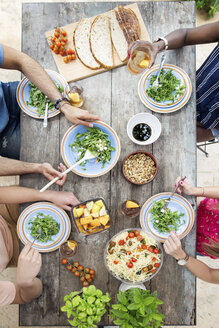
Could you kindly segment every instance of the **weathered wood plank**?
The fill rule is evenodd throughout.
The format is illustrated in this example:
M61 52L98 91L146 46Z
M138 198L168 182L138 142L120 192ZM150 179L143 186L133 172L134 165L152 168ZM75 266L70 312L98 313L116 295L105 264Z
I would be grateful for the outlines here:
M187 176L195 185L196 181L196 139L195 94L194 90L195 82L195 47L186 47L176 51L168 51L166 54L166 63L174 64L185 70L191 78L193 89L192 95L187 105L180 110L174 113L166 115L156 114L162 125L162 130L161 137L153 145L153 154L157 158L159 165L159 172L153 184L152 195L165 191L172 191L176 176ZM165 323L169 325L191 325L195 324L195 316L194 312L195 298L195 277L191 274L183 267L178 266L173 258L165 254L164 263L163 267L158 276L151 280L151 290L158 290L158 295L164 302L162 309L166 316ZM183 27L194 27L195 23L195 7L190 3L174 3L169 2L163 3L155 3L153 5L153 14L151 18L153 22L159 22L159 24L153 24L152 35L152 41L161 35L165 35L175 29ZM190 254L195 255L195 246L196 236L194 227L187 237L183 241L183 243ZM161 54L157 59L158 64ZM189 200L194 203L194 199ZM142 8L141 12L145 11Z
M120 211L120 206L123 201L129 198L138 200L143 204L151 195L164 191L171 191L174 180L177 175L186 175L195 183L196 170L195 141L195 96L194 91L188 105L176 113L165 115L155 114L162 123L162 133L160 139L151 146L139 147L133 144L128 138L126 131L126 125L130 117L139 112L149 112L140 101L137 95L137 85L139 76L131 75L125 66L78 82L84 88L85 102L85 108L92 112L97 114L117 131L121 141L121 156L118 163L111 172L104 176L93 179L85 179L70 173L63 190L72 190L80 200L86 200L98 196L104 197L111 211L112 219L112 227L110 231L89 238L79 246L79 250L75 259L80 261L82 265L90 266L98 272L95 281L96 286L104 291L108 290L114 300L120 283L108 275L103 263L103 256L104 246L109 238L123 228L140 226L138 219L124 218ZM54 24L63 26L79 19L82 15L91 16L107 11L119 3L39 3L37 4L23 4L23 35L22 42L23 50L42 64L46 68L57 70L51 54L44 38L44 32L54 28ZM61 313L60 308L63 304L63 296L73 290L78 290L81 286L77 278L60 265L59 251L43 255L43 265L40 273L44 284L44 293L38 300L20 307L20 325L54 325L59 326L68 324L65 315ZM165 324L195 324L195 278L183 268L178 267L170 257L165 256L165 263L159 275L146 285L151 290L158 290L158 296L164 300L162 310L166 316ZM60 142L70 123L61 115L50 120L46 132L42 127L42 122L28 117L21 113L21 159L28 161L48 161L56 167L61 160L60 149ZM177 28L194 26L195 11L193 3L159 2L142 2L138 5L152 40ZM122 177L121 168L123 158L136 149L142 149L153 153L158 161L159 169L157 177L152 183L139 187L130 184ZM189 75L194 87L195 75L195 63L194 48L190 47L179 50L168 52L166 61L182 67ZM21 179L22 185L38 188L45 184L44 177L28 176ZM195 228L183 242L186 249L195 253ZM71 237L79 240L73 226ZM110 321L106 315L101 323L107 325ZM33 152L33 140L35 148ZM52 188L58 189L56 185Z

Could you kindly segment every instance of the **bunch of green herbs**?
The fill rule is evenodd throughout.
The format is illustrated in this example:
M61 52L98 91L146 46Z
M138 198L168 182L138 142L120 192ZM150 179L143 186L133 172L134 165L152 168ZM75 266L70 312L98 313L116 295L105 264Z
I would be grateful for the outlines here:
M172 70L170 70L166 71L162 69L158 80L159 84L157 88L152 86L157 77L157 75L152 75L150 79L150 85L146 91L149 97L153 99L155 101L159 103L162 102L169 101L172 103L179 99L181 95L183 95L185 87L182 83L181 85L181 80L176 78L172 72Z
M181 223L181 217L183 217L185 213L178 213L178 211L173 212L168 208L165 209L164 207L166 203L164 199L158 201L156 201L153 206L150 212L152 214L152 218L151 219L153 223L154 228L158 230L158 231L162 233L166 232L167 233L170 231L177 231L181 225L185 224L185 220L184 219Z
M110 314L111 318L114 319L114 324L119 326L122 328L137 328L141 327L148 328L159 328L162 324L164 315L158 311L158 306L163 303L161 300L157 299L157 294L155 291L152 295L149 290L144 290L137 288L132 288L124 292L120 291L117 297L118 303L113 305Z
M78 161L84 157L86 150L88 150L92 153L96 155L97 155L96 162L102 162L102 169L105 165L105 163L109 163L111 159L111 152L116 150L115 149L115 148L111 146L111 143L109 139L108 140L108 135L104 132L98 127L94 127L90 128L87 128L87 132L81 133L77 133L75 142L71 144L70 145L72 151L77 151L79 156L77 161ZM84 161L81 165L82 166L86 165Z
M31 235L33 238L37 238L40 234L40 236L38 239L39 241L44 242L50 241L54 240L51 237L55 235L59 232L60 228L60 224L59 224L49 215L45 215L42 213L37 213L35 217L31 220L30 220L28 224L30 225L29 230L31 231Z
M108 305L109 307L110 297L108 293L104 295L102 291L98 289L93 285L91 285L87 288L85 287L82 289L83 293L77 292L73 292L68 295L64 296L65 305L60 310L67 313L67 318L73 317L73 319L68 320L71 326L81 328L89 328L98 327L96 324L100 321L102 317L106 312L106 305Z
M46 97L43 92L40 91L34 84L30 82L29 85L30 86L29 101L27 101L27 105L34 107L35 107L37 112L38 116L43 115L43 117L45 113L46 101ZM48 111L53 110L54 108L54 103L49 100L48 105ZM57 87L61 94L63 92L63 88L58 85L53 81L54 83Z

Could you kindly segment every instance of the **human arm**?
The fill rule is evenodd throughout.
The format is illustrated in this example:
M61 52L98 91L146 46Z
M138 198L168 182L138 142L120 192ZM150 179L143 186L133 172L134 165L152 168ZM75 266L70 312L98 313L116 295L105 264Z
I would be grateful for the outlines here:
M187 269L197 277L207 282L219 284L219 269L214 269L209 267L204 263L190 256L189 257L187 264L185 265ZM168 238L165 242L164 245L164 249L166 253L172 256L177 260L185 258L186 254L183 250L181 244L179 237L175 233L171 232Z
M42 263L42 258L40 253L36 250L32 248L30 243L23 248L18 259L18 263L17 270L15 288L16 286L16 294L14 299L13 304L20 304L27 303L34 299L34 298L39 297L42 291L42 283L40 279L36 278L40 270Z
M59 171L55 170L49 163L41 163L43 164L35 163L30 163L11 159L4 157L0 157L0 176L22 175L25 174L38 173L43 175L49 180L53 180L56 176L60 177L60 178L56 183L61 186L65 183L67 177L66 175L62 176L61 172L64 172L66 168L61 162L58 167Z
M182 192L190 196L197 196L197 197L201 196L203 197L219 199L219 186L200 187L193 187L187 178L185 180L180 182L180 179L181 181L181 177L178 177L175 182L175 188L179 181L180 183L178 189L177 188L177 192L181 193Z
M21 72L36 86L53 102L57 100L62 97L61 93L43 68L32 58L26 54L17 50L4 45L2 45L4 54L3 64L2 64L1 68L18 70ZM88 111L80 109L71 105L69 104L64 104L61 108L61 110L68 120L72 123L77 124L81 124L87 126L92 126L92 123L86 121L97 120L100 118L97 116L89 113Z
M12 186L8 187L0 187L0 203L13 204L17 204L29 202L44 201L49 201L53 203L66 210L70 211L72 206L77 204L79 201L72 192L64 191L58 191L48 190L42 193L39 190L28 188L16 186Z
M167 35L165 37L168 42L168 50L180 48L184 46L191 45L210 43L217 42L219 41L219 22L204 25L194 28L184 28L173 31ZM165 43L162 39L158 41L151 44L151 66L153 65L156 58L157 54L165 49ZM145 41L147 44L149 43Z

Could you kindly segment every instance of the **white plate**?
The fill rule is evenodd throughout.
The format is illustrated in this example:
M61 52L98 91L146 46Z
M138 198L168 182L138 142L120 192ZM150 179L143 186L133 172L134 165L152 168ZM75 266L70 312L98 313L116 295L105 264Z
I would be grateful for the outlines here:
M152 215L150 212L153 206L154 202L163 199L168 199L172 192L162 192L164 193L157 194L148 199L144 204L141 209L140 216L139 218L141 227L151 234L157 239L161 242L164 242L168 237L170 233L162 233L158 231L158 230L154 228L153 223L151 219ZM184 217L181 218L182 221L185 220L185 223L180 226L177 233L181 239L187 235L193 227L194 221L194 211L191 205L185 198L178 194L174 194L171 200L168 204L168 206L172 211L176 211L184 213Z
M20 107L24 113L34 118L39 119L44 119L44 115L39 116L37 112L37 108L29 105L27 103L30 99L30 82L25 76L20 82L17 88L16 97L17 97L17 101ZM64 91L63 90L63 94L64 98L67 94L68 86L68 84L64 78L58 73L54 71L50 70L46 70L51 79L56 82L56 84L60 86ZM60 113L60 110L55 109L55 106L53 109L48 111L48 118L54 117Z
M188 101L191 95L192 87L190 79L186 72L180 68L174 65L169 64L165 64L163 67L164 70L167 71L171 69L173 73L185 86L185 90L183 95L173 103L167 101L163 103L158 103L156 102L148 96L146 91L149 86L150 82L150 77L155 74L158 70L159 66L158 65L154 66L149 70L145 71L142 75L139 81L138 88L138 92L140 99L145 106L153 111L160 113L170 113L178 110L184 106Z
M23 244L25 244L33 242L34 238L31 236L29 226L30 228L29 221L31 220L39 213L43 213L43 214L52 216L57 222L60 226L60 230L56 235L52 236L52 240L45 243L37 240L36 239L32 247L36 249L40 252L50 252L58 249L61 244L67 240L70 234L71 230L71 223L69 218L65 211L54 204L45 202L38 202L40 203L35 203L29 206L23 210L18 219L17 226L17 232L19 237Z

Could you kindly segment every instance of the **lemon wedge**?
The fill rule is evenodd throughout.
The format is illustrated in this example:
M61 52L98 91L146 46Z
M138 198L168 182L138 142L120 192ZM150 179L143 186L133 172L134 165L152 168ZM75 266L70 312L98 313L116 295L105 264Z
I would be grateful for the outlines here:
M76 247L76 244L74 242L70 241L68 241L67 244L70 249L74 251Z
M149 67L150 61L145 59L141 61L139 65L142 69L143 68Z
M79 103L81 101L80 97L78 93L69 93L68 95L71 100L76 103Z

